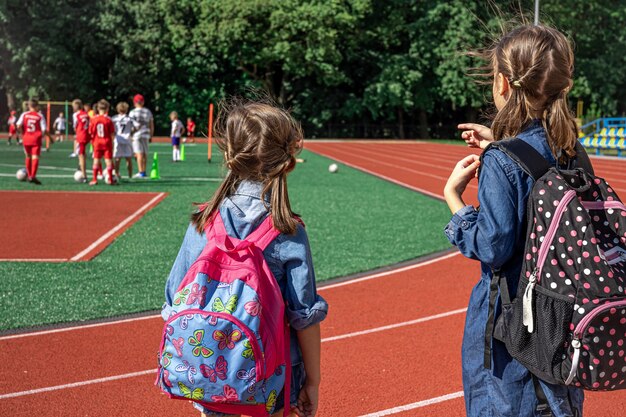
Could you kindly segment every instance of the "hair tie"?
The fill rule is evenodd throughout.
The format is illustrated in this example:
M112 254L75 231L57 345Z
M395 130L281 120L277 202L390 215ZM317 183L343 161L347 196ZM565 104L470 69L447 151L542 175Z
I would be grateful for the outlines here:
M522 86L520 81L518 80L514 80L516 81L512 81L511 83L514 88L521 88Z

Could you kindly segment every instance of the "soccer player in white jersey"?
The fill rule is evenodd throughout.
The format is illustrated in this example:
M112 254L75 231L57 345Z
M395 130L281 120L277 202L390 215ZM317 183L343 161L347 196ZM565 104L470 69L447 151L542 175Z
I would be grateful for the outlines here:
M115 132L114 151L113 151L115 175L121 179L120 164L123 157L126 161L128 176L130 179L132 176L133 166L132 162L133 150L131 143L131 135L135 127L135 123L128 115L129 106L127 102L119 102L116 107L118 114L113 117L112 120L115 126Z
M66 130L66 121L64 113L61 112L54 122L53 125L55 132L55 141L63 141L65 132Z
M147 178L146 169L148 149L148 145L154 133L154 125L153 116L149 109L144 106L144 97L140 94L136 94L133 99L134 108L130 113L130 118L133 119L136 129L132 136L132 147L137 159L138 172L133 178Z
M171 141L173 149L172 150L172 161L177 162L181 161L180 156L180 144L181 138L185 130L183 124L179 119L176 111L172 111L169 116L171 121Z

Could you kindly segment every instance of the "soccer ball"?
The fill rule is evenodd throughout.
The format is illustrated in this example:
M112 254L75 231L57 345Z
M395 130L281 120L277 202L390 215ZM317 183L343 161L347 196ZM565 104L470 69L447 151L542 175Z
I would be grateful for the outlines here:
M16 176L17 180L21 181L25 181L27 178L27 171L25 168L21 168L16 172Z
M336 173L338 170L338 165L334 163L330 165L329 164L328 171L331 173Z
M79 182L83 182L85 179L83 175L82 171L78 170L74 173L74 177L73 175L75 181L81 183Z

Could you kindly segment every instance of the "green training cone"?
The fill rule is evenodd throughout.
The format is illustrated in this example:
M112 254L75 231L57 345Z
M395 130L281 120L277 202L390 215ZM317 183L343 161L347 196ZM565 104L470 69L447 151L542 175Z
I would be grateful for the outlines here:
M185 145L183 144L181 144L180 153L180 161L185 161Z
M157 152L155 152L153 158L150 174L150 179L160 179L159 167L158 160L158 156Z

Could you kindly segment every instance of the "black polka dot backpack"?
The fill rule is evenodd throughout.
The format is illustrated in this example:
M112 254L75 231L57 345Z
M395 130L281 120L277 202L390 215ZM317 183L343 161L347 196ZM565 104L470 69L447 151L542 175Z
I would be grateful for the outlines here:
M510 354L540 379L554 384L571 385L590 390L614 390L626 388L626 208L609 184L603 179L595 176L590 161L581 145L577 145L577 155L565 170L551 166L534 148L517 138L496 142L491 145L503 151L535 180L528 202L527 215L527 238L522 269L516 297L511 301L506 281L496 271L492 287L499 288L503 312L495 324L494 337L504 342Z

